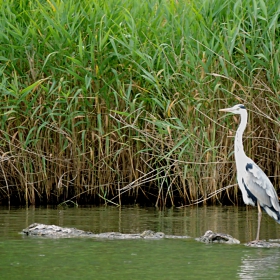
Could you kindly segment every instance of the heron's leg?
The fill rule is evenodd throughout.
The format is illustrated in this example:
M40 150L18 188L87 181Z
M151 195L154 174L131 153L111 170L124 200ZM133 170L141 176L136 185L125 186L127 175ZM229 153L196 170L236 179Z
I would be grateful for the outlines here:
M258 224L257 233L256 240L254 241L259 241L259 235L260 229L261 219L262 213L260 205L258 201L257 200L258 212Z

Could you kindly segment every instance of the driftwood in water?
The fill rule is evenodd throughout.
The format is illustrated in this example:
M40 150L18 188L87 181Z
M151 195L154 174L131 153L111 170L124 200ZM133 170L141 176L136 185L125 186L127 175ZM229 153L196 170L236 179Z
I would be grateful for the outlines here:
M218 233L212 232L211 230L207 230L204 235L195 239L198 241L206 243L219 243L236 244L240 244L240 241L234 238L230 235L222 233ZM263 240L258 240L260 241L252 241L245 244L245 246L251 247L262 248L271 248L280 247L280 240L271 240L267 241Z
M142 233L130 234L125 234L117 232L109 232L96 234L91 232L81 230L73 228L60 227L55 225L49 225L34 223L29 226L25 229L22 230L23 233L30 236L40 236L57 238L64 237L89 237L93 238L116 239L154 239L171 238L175 239L176 238L189 238L188 236L184 236L166 235L161 232L154 232L150 230L146 230Z
M267 242L268 241L262 240L258 240L260 241L252 241L245 244L245 245L249 247L264 248L271 248L280 247L280 244L278 243L280 240L276 240Z
M238 244L241 242L230 235L222 233L217 233L210 231L212 230L207 230L204 235L195 239L198 241L206 243L221 243L234 244Z
M165 238L174 239L180 239L191 238L187 236L167 235L162 232L155 232L150 230L146 230L141 233L130 234L126 234L117 232L108 232L96 234L92 232L80 230L75 228L70 228L53 225L49 225L34 223L22 230L22 233L29 236L39 236L51 238L65 238L86 237L102 239L161 239ZM234 238L230 235L222 233L216 233L209 230L203 235L195 240L206 243L219 243L236 244L240 244L240 241ZM265 248L280 247L280 240L270 240L269 242L261 240L257 242L254 241L244 244L249 247Z

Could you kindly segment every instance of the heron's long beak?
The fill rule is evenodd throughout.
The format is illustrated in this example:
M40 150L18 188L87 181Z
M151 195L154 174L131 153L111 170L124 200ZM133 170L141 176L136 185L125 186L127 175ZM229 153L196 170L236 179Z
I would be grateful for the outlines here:
M219 111L226 112L232 112L232 108L226 108L222 109L219 109Z

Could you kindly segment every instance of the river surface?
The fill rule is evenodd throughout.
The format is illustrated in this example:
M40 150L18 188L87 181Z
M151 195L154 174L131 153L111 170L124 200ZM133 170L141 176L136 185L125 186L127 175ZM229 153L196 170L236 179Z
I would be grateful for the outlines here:
M193 239L202 235L209 229L213 231L227 233L244 243L254 239L256 234L257 220L257 208L235 207L192 207L181 209L170 209L160 210L153 208L134 207L85 207L62 209L51 207L8 208L0 207L0 279L108 279L112 280L123 279L248 279L280 279L280 249L275 248L271 249L250 248L243 245L211 244L205 244L197 242ZM113 231L124 233L140 233L147 229L175 235L187 235L193 238L185 239L139 240L99 240L87 238L71 238L52 239L41 237L31 237L20 234L21 230L35 222L76 228L97 233ZM280 226L264 213L261 228L261 239L280 239Z

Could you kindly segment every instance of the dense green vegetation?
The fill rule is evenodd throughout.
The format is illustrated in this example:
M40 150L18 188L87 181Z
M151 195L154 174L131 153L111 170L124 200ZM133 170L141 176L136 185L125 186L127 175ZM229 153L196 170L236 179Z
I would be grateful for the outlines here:
M217 110L238 103L244 103L251 111L244 146L247 153L271 176L275 186L279 184L279 80L279 22L280 4L274 1L208 0L193 1L151 0L146 1L126 0L51 0L43 1L1 0L0 67L1 87L0 112L1 120L0 143L1 158L0 179L0 196L2 203L59 203L68 201L78 203L143 203L157 205L186 205L215 193L208 202L238 202L239 195L237 186L218 192L222 188L236 183L233 155L233 135L239 119L222 115Z

